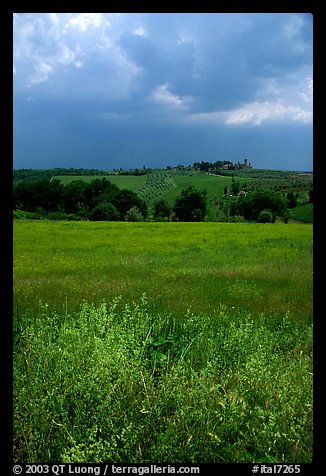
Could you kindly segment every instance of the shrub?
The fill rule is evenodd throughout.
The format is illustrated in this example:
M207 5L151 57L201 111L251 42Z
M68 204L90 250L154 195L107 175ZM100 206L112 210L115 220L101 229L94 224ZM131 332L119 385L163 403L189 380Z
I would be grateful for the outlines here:
M125 221L135 222L139 222L144 220L144 218L142 214L138 208L134 206L127 212L125 219Z
M289 218L294 219L292 220L300 221L306 223L313 223L313 206L312 202L307 204L301 205L290 210L289 214Z
M263 223L272 223L275 221L273 217L273 215L270 210L265 209L260 212L258 218L258 222Z
M13 211L13 218L18 219L41 219L45 217L36 212L25 211L23 210L17 209Z
M101 202L91 211L90 215L90 219L93 221L117 221L120 219L120 215L118 211L115 206L110 203L105 202Z

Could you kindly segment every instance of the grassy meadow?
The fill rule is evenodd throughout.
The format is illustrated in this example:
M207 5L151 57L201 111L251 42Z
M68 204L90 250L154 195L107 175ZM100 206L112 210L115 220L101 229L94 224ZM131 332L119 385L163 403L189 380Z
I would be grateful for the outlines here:
M168 462L172 463L229 462L308 462L312 460L312 226L291 224L201 223L161 223L29 221L14 221L14 449L16 462Z

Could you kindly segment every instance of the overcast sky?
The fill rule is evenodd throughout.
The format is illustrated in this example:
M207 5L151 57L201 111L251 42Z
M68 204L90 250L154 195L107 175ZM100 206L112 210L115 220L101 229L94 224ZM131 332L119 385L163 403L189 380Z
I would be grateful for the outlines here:
M254 167L275 169L312 170L312 58L312 15L297 13L239 13L108 14L92 13L19 13L13 15L14 35L13 43L14 107L14 168L80 167L105 169L145 167L163 167L202 161L230 160L236 162L247 158Z

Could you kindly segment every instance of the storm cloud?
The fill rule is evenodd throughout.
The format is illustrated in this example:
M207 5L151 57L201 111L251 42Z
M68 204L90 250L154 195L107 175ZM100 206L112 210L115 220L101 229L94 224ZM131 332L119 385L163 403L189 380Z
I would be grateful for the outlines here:
M161 167L203 160L241 160L244 156L257 167L302 170L312 170L312 121L313 89L312 66L312 15L296 13L244 13L178 14L40 13L14 14L14 167L89 167L109 169L118 167L129 168L146 166Z

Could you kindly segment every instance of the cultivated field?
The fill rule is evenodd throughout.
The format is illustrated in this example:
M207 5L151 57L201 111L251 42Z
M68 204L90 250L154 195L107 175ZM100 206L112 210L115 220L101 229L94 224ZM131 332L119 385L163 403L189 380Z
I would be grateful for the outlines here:
M19 220L14 223L14 441L16 461L41 462L232 462L309 462L312 458L312 225L287 224L60 222Z

